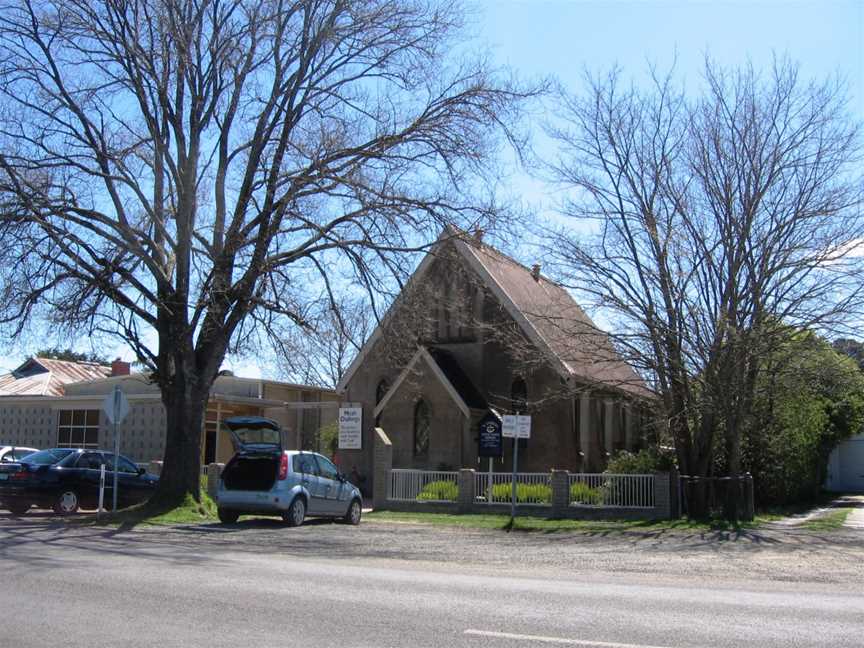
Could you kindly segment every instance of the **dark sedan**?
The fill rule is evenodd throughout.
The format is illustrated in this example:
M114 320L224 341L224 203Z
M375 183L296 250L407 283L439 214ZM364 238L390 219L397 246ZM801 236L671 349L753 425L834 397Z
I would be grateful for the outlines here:
M104 506L110 506L113 496L114 454L106 451L56 448L33 453L17 463L0 464L0 502L15 515L23 515L33 506L53 509L57 514L68 515L76 513L81 508L93 509L98 506L100 468L104 464L106 468L104 496ZM147 500L155 489L158 478L148 474L122 455L118 459L118 506L122 508Z

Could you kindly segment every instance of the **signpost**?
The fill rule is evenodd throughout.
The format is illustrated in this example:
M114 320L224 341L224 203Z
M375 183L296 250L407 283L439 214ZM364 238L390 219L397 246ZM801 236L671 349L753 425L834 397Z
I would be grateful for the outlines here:
M362 449L362 407L350 406L339 408L339 426L338 449Z
M119 385L115 385L111 393L107 395L103 403L102 409L109 421L113 424L114 430L114 455L113 494L112 511L117 512L118 490L118 470L119 448L119 438L118 427L128 414L130 408L128 400ZM104 478L100 486L100 503L102 499L104 488Z
M516 513L517 487L516 482L516 477L518 469L518 457L519 439L529 439L531 431L531 417L527 415L520 415L504 415L502 423L502 437L513 439L513 458L512 473L511 496L511 520L515 519Z
M105 473L105 465L103 462L100 467L99 492L97 515L97 519L99 519L104 511L104 495Z

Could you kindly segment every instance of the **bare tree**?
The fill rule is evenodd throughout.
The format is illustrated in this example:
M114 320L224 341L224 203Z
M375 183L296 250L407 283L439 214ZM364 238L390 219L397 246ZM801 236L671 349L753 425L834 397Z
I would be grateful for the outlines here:
M0 126L0 171L3 320L16 332L30 319L44 317L64 329L123 337L152 372L167 411L165 468L153 506L174 505L188 493L198 497L202 417L209 389L228 350L258 323L280 316L307 327L324 293L333 304L340 280L351 281L375 296L411 265L406 253L424 249L445 223L481 224L495 216L491 201L477 194L490 178L488 161L501 135L519 145L508 127L521 95L478 59L447 63L461 28L458 2L422 0L6 0L0 10L0 90L5 118Z
M856 251L864 239L858 126L846 114L842 83L804 83L795 65L780 60L763 75L750 67L730 71L706 60L703 92L690 100L670 76L654 76L651 88L624 87L618 71L588 82L587 92L561 98L561 126L549 130L560 146L561 158L550 167L557 180L573 190L563 212L582 221L582 234L568 230L552 235L549 248L568 284L609 316L619 329L615 339L655 385L675 444L681 471L696 476L708 475L719 441L725 441L724 463L730 475L739 473L742 428L749 423L760 359L795 327L841 328L862 302L862 262Z
M344 297L333 307L323 310L316 321L310 323L309 327L285 327L275 323L268 336L277 346L277 363L283 375L306 384L311 384L329 388L335 388L374 327L374 319L369 303L365 299Z

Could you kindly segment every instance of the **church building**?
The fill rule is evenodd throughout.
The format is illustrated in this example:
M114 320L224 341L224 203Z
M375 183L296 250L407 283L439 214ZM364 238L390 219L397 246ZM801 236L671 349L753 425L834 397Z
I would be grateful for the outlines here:
M373 428L381 427L393 443L393 467L433 470L488 469L487 460L478 456L479 423L487 417L516 413L531 415L531 439L519 443L519 471L546 471L555 468L586 472L601 471L613 452L623 449L636 450L648 441L652 392L564 288L543 276L539 264L529 269L484 242L481 233L470 235L448 228L428 253L345 374L337 389L344 403L363 405L362 450L340 450L340 463L346 471L355 468L361 475L372 476ZM504 456L495 460L494 470L503 471L511 468L512 442L505 442Z

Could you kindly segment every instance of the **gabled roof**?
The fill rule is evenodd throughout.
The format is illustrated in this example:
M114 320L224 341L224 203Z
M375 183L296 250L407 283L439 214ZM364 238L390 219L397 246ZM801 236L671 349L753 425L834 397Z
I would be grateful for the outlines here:
M398 391L407 377L413 372L419 363L425 363L431 373L441 384L465 417L471 419L471 408L483 408L487 405L482 398L452 358L447 359L445 354L435 353L440 357L445 357L444 361L451 376L461 383L462 390L467 391L467 398L453 383L432 352L424 347L420 347L399 375L394 383L383 397L374 410L376 418L383 410L389 401Z
M540 274L534 279L533 271L488 245L477 242L468 243L459 239L455 245L498 297L504 307L541 351L545 352L563 375L577 378L590 383L596 383L643 397L651 397L651 393L637 374L617 353L608 337L579 306L566 289Z
M600 330L563 287L541 275L536 278L530 269L492 247L458 232L452 228L446 228L438 240L437 245L450 242L521 329L528 338L562 376L626 392L638 397L651 397L652 393L638 375L617 353L607 335ZM338 385L336 390L343 391L354 374L381 335L385 324L399 306L398 296L384 319L365 343ZM434 250L425 256L407 285L416 285L423 278L435 256Z
M73 383L103 378L110 375L112 367L89 362L76 362L38 357L29 359L10 373L0 375L0 397L18 395L43 396L63 396L64 386Z

